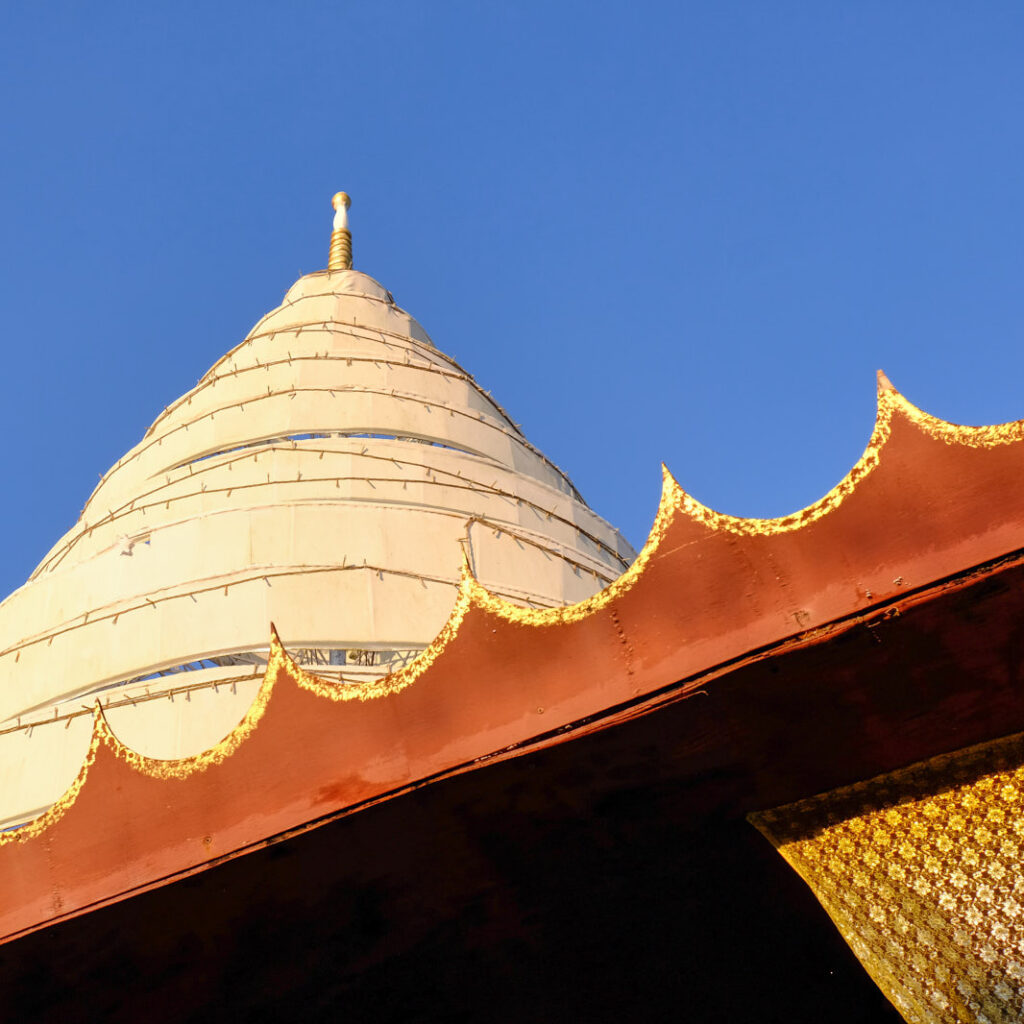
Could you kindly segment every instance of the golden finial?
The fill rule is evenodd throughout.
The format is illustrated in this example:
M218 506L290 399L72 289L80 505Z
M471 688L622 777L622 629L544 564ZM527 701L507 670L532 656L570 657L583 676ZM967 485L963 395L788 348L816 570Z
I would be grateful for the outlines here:
M350 270L352 266L352 255L351 236L348 226L347 211L351 204L350 198L346 192L337 192L332 199L332 205L335 211L329 256L328 270Z

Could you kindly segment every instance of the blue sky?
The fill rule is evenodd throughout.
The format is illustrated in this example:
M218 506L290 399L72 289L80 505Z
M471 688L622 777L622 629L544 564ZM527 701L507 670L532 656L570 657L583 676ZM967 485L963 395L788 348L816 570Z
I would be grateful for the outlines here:
M1 406L4 500L0 592L16 588L75 518L101 473L139 439L153 418L247 332L299 275L325 265L334 191L350 191L356 266L377 278L520 421L528 437L568 471L594 508L642 544L658 501L661 460L698 500L740 515L781 515L815 501L857 460L871 432L879 366L913 403L955 422L988 423L1023 417L1024 8L1016 3L445 3L101 3L0 5L0 201L3 205L1 300L7 385Z

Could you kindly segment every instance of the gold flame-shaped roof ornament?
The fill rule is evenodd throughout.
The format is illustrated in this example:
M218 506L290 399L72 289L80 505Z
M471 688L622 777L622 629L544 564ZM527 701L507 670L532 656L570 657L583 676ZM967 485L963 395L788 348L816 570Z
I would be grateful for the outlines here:
M348 225L347 212L351 204L351 199L347 193L340 191L332 197L332 205L335 211L329 256L328 270L352 270L352 254L351 235Z

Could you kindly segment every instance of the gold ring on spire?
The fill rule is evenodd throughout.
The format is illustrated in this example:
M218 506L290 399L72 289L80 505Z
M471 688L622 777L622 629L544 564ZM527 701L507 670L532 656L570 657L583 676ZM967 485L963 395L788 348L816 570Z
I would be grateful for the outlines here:
M335 211L334 228L331 238L328 266L328 270L350 270L352 266L352 251L351 234L348 228L347 211L352 203L348 193L339 190L332 198L332 205Z

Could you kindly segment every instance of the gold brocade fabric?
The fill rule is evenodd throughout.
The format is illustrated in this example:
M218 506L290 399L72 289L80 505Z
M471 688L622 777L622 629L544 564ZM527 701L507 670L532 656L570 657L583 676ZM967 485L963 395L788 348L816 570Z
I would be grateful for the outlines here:
M751 817L807 882L875 982L911 1024L996 1024L1024 1021L1024 738L1016 737L911 768L899 773Z

